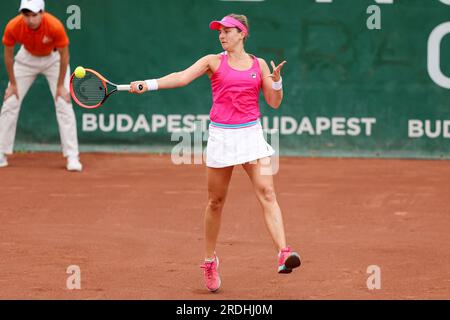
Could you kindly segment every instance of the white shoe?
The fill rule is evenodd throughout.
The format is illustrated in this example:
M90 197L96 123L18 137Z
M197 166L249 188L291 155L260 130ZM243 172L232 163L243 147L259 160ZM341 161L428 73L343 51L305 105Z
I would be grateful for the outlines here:
M7 158L4 154L0 153L0 168L5 167L9 166L8 165Z
M78 157L77 157L72 156L67 158L67 167L66 167L68 171L76 171L81 172L82 170L82 165L80 162Z

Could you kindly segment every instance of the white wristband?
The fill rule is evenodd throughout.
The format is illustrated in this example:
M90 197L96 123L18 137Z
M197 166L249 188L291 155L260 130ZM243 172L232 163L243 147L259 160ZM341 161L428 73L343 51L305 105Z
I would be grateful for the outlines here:
M280 80L277 82L273 82L272 86L272 90L273 89L277 91L280 91L282 88L282 79L280 76Z
M145 80L145 82L149 91L153 91L158 90L158 83L156 79L152 79L148 80Z

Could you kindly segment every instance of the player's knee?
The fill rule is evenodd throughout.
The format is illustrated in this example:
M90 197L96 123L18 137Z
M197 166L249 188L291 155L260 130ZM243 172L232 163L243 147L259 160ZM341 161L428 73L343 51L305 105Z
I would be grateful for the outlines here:
M55 102L56 111L60 113L72 113L73 111L73 107L71 103L66 101L60 97Z
M260 192L259 190L262 200L266 202L270 202L271 203L276 201L276 194L274 188L271 186L264 186L266 187L261 187Z
M20 102L17 98L16 96L12 96L5 100L1 109L3 113L4 112L15 113L19 113L20 107Z
M215 198L210 198L208 201L208 207L211 211L215 212L219 212L223 206L224 202L224 198L222 197L213 197Z

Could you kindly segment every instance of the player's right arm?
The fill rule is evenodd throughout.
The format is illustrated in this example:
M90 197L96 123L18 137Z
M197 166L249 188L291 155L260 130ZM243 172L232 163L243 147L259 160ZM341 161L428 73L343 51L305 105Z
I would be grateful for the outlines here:
M187 86L189 84L196 79L208 72L211 68L213 61L217 56L212 54L203 57L196 62L191 66L183 71L172 73L156 80L158 89L169 89ZM149 90L145 81L136 81L131 83L131 92L136 93L142 93ZM137 90L138 85L142 85L144 90Z
M17 89L17 85L14 73L14 46L6 46L5 44L4 49L4 61L10 84L6 90L4 98L4 100L6 100L13 95L15 95L19 100L19 97Z

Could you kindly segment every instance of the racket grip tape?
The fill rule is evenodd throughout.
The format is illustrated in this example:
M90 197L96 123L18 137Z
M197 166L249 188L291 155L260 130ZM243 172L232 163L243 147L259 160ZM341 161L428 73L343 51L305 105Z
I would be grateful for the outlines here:
M131 85L118 85L117 88L118 91L130 91L131 89ZM141 91L142 91L144 87L143 86L141 83L138 87L138 90Z
M117 90L120 91L130 91L131 89L131 85L117 85Z

